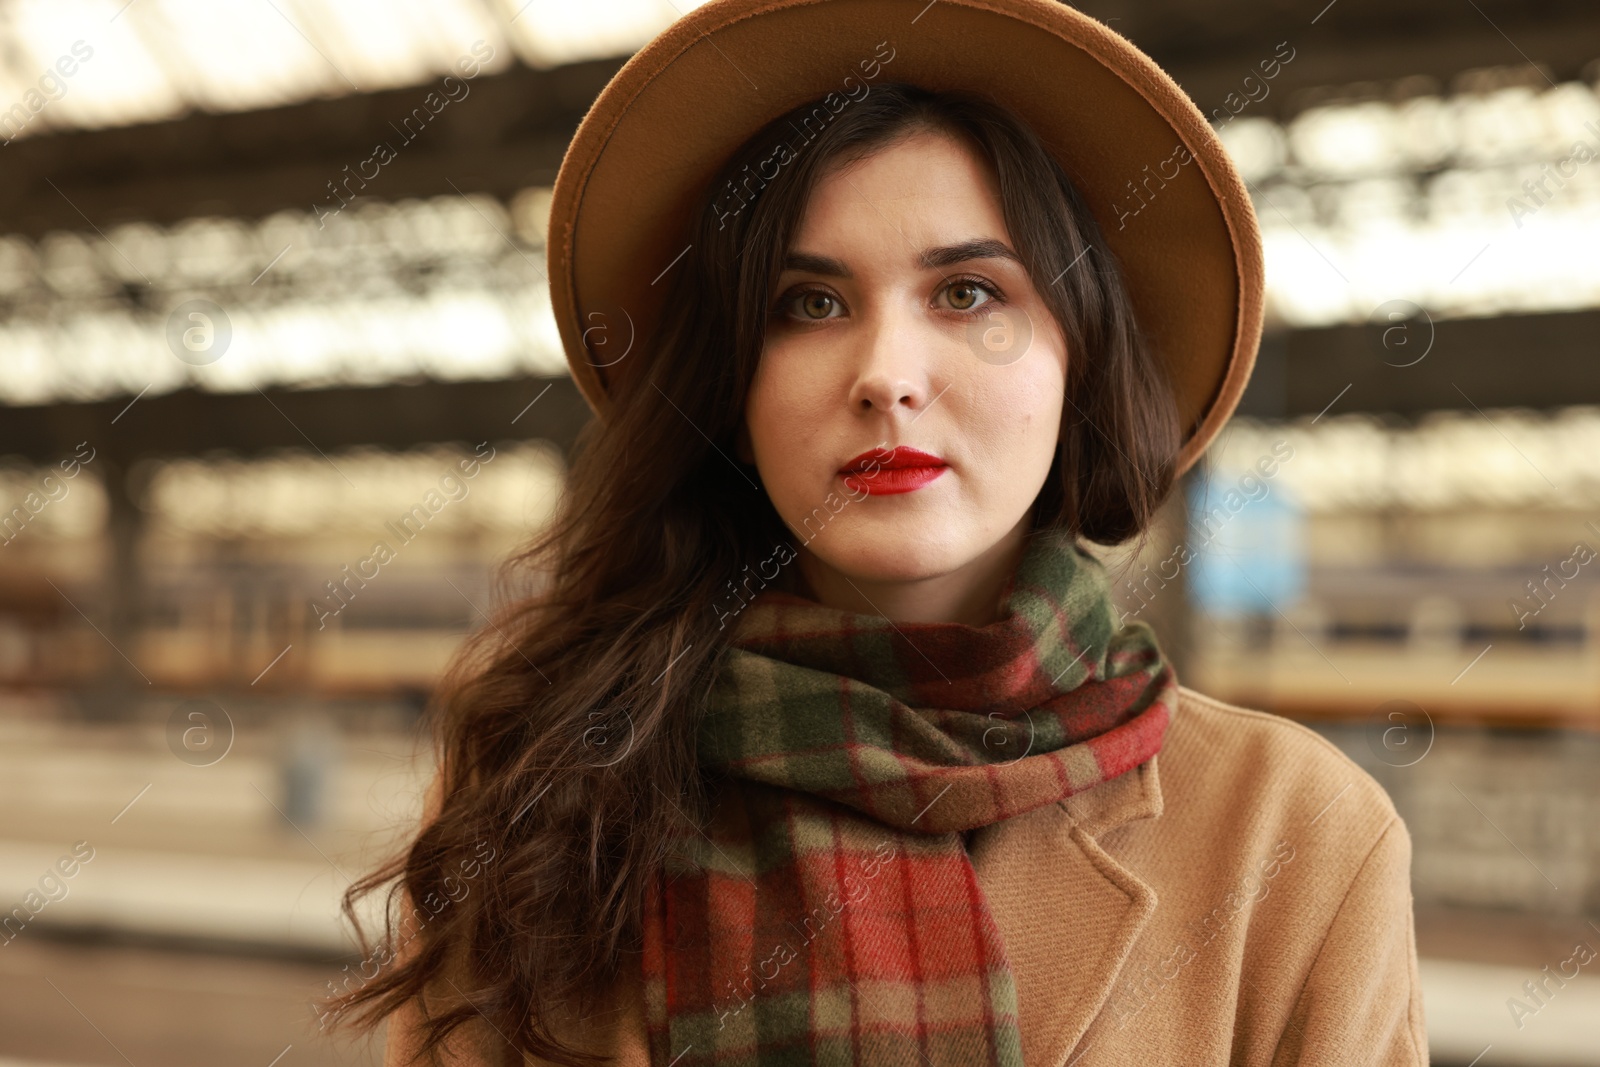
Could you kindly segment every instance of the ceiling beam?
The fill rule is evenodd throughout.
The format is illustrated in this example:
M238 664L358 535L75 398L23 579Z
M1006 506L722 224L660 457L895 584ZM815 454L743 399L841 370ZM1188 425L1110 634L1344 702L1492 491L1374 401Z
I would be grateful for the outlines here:
M1454 319L1430 323L1424 318L1403 326L1364 324L1269 332L1263 339L1256 366L1237 412L1241 414L1283 418L1362 411L1413 419L1431 411L1524 407L1544 409L1583 404L1600 404L1600 376L1594 373L1594 339L1600 332L1600 309L1571 312Z
M397 127L438 83L248 112L189 115L169 121L126 127L41 134L5 145L0 177L0 231L36 236L54 229L106 229L128 220L170 224L204 214L256 219L280 210L339 206L329 187L372 156L379 141L387 141L396 154L367 185L364 194L385 201L477 191L506 199L519 189L553 182L561 157L584 112L623 60L611 58L541 72L520 66L468 81L469 92L444 107L407 140Z
M544 439L567 453L590 413L570 377L500 381L443 382L302 390L276 388L237 393L220 393L186 389L129 402L126 397L90 402L8 407L0 421L0 453L47 465L70 457L83 441L122 468L144 459L200 456L216 452L246 458L287 450L335 453L361 445L403 450L429 444Z

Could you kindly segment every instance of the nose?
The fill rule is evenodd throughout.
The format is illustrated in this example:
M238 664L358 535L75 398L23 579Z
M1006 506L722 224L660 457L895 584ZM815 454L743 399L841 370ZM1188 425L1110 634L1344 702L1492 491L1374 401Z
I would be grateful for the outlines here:
M849 398L852 410L861 415L871 412L917 414L928 404L931 390L926 355L930 339L917 337L914 325L891 313L878 316L861 332L856 371Z

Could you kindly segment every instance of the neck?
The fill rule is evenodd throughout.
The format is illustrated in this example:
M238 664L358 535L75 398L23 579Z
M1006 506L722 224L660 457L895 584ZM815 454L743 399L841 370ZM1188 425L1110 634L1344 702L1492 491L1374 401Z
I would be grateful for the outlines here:
M879 579L848 575L831 567L805 548L799 550L799 571L805 587L797 591L827 606L851 612L883 616L896 623L932 623L953 622L975 627L987 626L1001 618L1003 592L1024 552L1030 516L1026 515L990 549L954 571L915 579Z

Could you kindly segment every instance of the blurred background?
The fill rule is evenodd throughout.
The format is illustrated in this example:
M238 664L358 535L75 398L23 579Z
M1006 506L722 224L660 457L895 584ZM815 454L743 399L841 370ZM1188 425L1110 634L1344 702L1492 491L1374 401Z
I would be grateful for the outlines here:
M413 823L431 767L417 717L449 656L491 603L491 569L552 513L572 440L588 413L566 373L542 271L549 188L576 122L629 54L693 4L685 0L0 0L0 1066L378 1063L380 1043L329 1038L310 1005L359 963L337 913L337 896ZM1311 724L1388 787L1413 834L1417 931L1434 1063L1600 1064L1599 965L1600 845L1600 94L1600 9L1579 0L1150 0L1081 5L1154 56L1212 119L1248 182L1264 230L1269 278L1268 328L1245 402L1143 544L1108 551L1123 612L1154 624L1191 688Z

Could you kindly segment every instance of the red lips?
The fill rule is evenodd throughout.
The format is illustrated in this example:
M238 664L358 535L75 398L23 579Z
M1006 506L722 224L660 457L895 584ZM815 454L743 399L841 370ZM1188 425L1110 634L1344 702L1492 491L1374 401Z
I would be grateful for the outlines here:
M936 479L949 467L941 457L903 445L890 449L875 449L861 454L849 461L838 473L844 477L845 485L854 492L870 495L890 495L911 492Z

